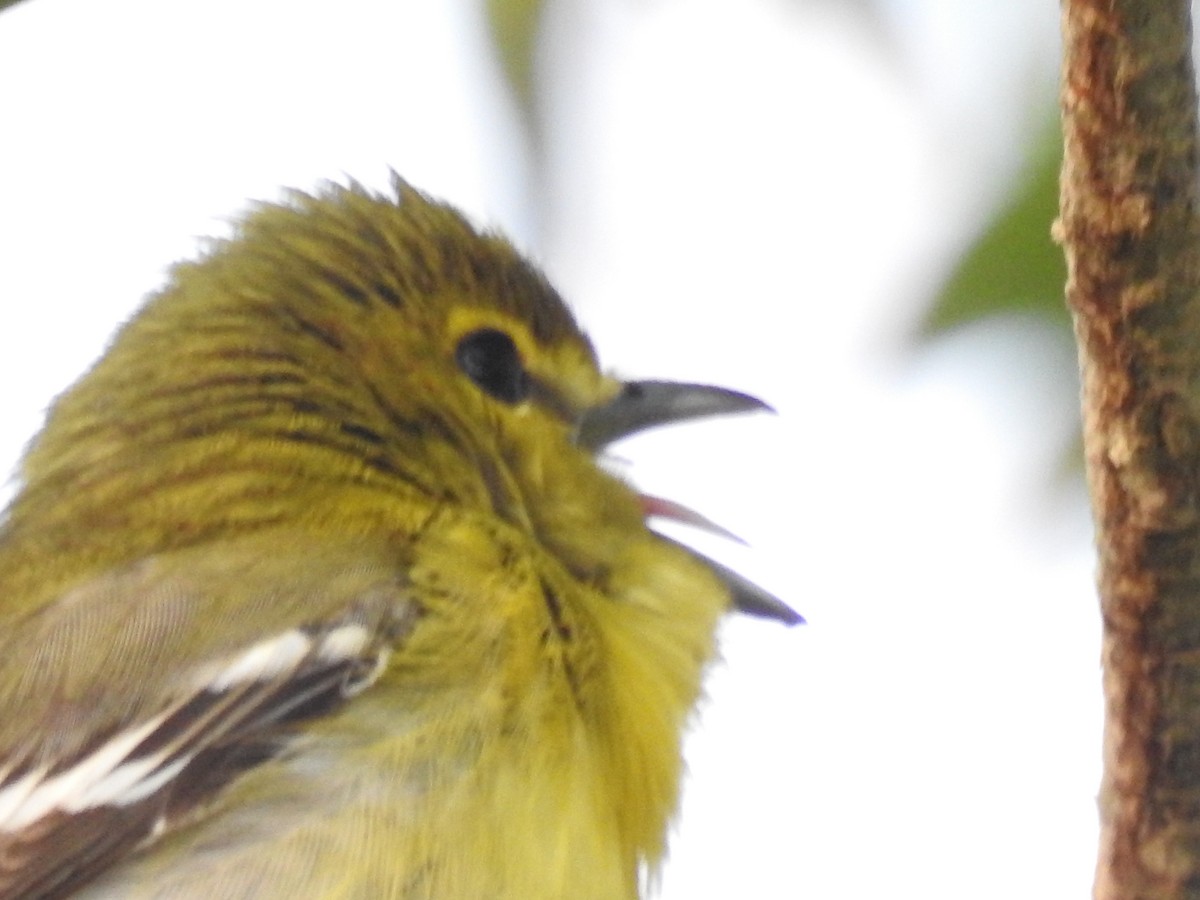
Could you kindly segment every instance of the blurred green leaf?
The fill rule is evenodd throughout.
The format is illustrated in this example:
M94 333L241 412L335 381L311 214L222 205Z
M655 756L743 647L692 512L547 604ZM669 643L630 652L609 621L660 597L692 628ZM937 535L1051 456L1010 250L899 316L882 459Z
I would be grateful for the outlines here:
M491 34L502 68L527 121L535 122L534 106L535 96L534 71L534 58L543 8L543 0L486 0L486 13Z
M0 0L0 11L2 11L8 7L12 6L21 1L19 0Z
M1039 141L1009 201L960 261L940 290L936 301L922 325L923 334L934 334L999 313L1032 313L1064 328L1070 325L1063 297L1066 274L1064 256L1049 234L1058 211L1058 181L1062 158L1060 133L1055 128Z

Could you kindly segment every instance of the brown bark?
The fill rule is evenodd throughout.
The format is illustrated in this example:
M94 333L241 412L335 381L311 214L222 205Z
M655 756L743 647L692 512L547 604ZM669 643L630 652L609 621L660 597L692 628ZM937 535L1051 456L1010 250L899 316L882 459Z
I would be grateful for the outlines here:
M1104 634L1102 655L1106 701L1105 772L1100 796L1101 840L1095 887L1097 900L1200 897L1200 265L1198 236L1196 106L1188 0L1063 0L1064 82L1062 97L1065 151L1058 232L1068 259L1067 300L1074 316L1083 376L1085 448L1096 522Z

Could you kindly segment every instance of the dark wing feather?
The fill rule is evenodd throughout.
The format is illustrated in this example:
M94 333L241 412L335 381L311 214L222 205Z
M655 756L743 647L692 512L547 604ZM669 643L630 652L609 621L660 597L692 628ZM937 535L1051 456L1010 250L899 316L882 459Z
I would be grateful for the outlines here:
M367 567L364 578L341 579L335 592L344 594L339 609L318 603L322 617L235 647L197 664L172 681L191 688L164 692L171 699L154 710L136 706L140 714L116 725L99 719L91 737L66 754L47 756L35 742L27 742L0 763L0 898L57 898L79 889L136 848L145 845L201 812L224 787L243 773L278 755L306 722L334 711L380 676L389 653L402 641L418 618L419 608L391 574L381 585L378 569Z

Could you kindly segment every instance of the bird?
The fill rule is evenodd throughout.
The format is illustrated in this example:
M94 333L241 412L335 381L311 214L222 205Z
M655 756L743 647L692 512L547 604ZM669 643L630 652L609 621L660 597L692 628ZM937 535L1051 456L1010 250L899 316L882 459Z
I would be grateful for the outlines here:
M506 240L394 176L384 190L337 183L258 206L193 260L179 263L88 372L54 401L17 469L18 490L0 522L0 898L636 898L662 861L683 773L681 742L715 656L717 623L733 609L795 625L802 617L747 579L649 527L653 515L712 525L687 507L639 492L604 466L606 448L631 433L672 422L767 409L757 398L721 387L664 381L623 381L603 371L591 343L554 287Z

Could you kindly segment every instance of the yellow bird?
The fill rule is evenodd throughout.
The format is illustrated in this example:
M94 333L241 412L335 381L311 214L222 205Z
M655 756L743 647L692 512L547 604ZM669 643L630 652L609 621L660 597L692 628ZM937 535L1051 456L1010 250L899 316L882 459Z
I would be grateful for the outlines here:
M699 694L718 619L733 606L791 623L800 617L766 592L645 526L648 513L694 518L685 508L639 494L597 465L597 455L613 439L662 422L763 407L745 395L701 385L617 381L601 373L592 347L551 285L502 238L477 232L458 214L396 179L389 194L341 186L260 208L198 261L176 266L167 287L121 330L96 366L56 401L20 467L20 489L0 527L0 898L632 898L661 859L681 780L681 734Z

